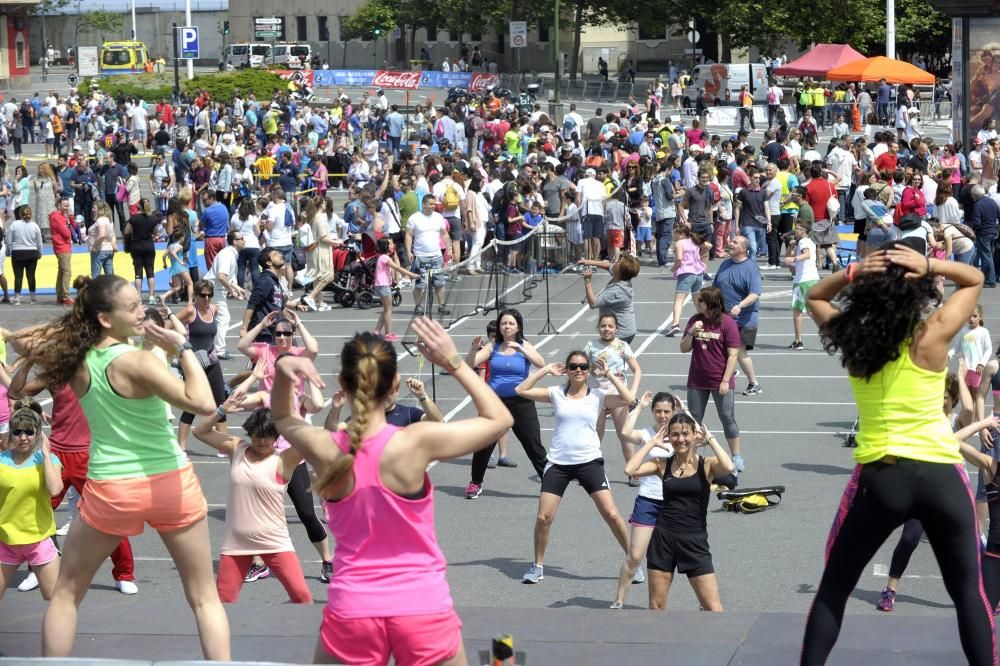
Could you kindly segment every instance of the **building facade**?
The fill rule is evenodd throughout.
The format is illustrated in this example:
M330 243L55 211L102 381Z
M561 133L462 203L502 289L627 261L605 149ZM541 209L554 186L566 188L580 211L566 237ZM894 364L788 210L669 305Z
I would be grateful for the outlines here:
M14 2L6 0L0 0L0 87L6 91L30 89L31 85L29 28L35 19L29 13L38 5L38 0L31 0Z

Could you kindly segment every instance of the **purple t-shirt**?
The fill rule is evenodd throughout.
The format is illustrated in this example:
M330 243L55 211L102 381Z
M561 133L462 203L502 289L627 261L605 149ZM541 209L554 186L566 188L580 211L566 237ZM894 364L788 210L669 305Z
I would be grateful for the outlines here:
M724 313L719 324L710 324L703 315L697 314L690 318L685 328L685 336L690 332L695 322L703 321L703 328L693 339L692 355L687 382L687 388L706 390L718 390L723 377L728 357L728 349L740 347L740 337L737 324L732 317ZM730 390L735 389L735 377L730 377Z

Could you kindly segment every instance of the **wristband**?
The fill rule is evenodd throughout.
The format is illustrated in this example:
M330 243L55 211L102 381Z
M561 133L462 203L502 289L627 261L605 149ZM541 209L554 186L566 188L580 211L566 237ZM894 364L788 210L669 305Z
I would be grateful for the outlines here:
M194 351L190 341L186 340L177 346L175 352L178 357L185 351Z
M849 283L853 282L856 276L857 269L858 263L852 263L846 268L845 275Z
M218 406L215 411L220 418L224 418L226 415L226 413L222 406Z
M630 405L629 407L629 411L633 411L635 409L639 406L639 399L635 399Z

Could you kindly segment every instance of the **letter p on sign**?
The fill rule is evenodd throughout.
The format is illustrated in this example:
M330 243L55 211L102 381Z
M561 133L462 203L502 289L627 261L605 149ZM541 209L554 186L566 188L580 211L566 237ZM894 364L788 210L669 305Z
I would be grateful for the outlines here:
M199 28L195 26L180 27L180 38L181 50L180 59L197 59L200 57L199 46Z

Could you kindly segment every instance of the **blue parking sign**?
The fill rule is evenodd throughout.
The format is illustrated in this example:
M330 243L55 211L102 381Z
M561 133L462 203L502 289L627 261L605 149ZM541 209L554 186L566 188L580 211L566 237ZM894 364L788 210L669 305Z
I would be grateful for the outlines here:
M197 59L200 57L199 46L199 28L196 26L179 27L180 33L181 59Z

